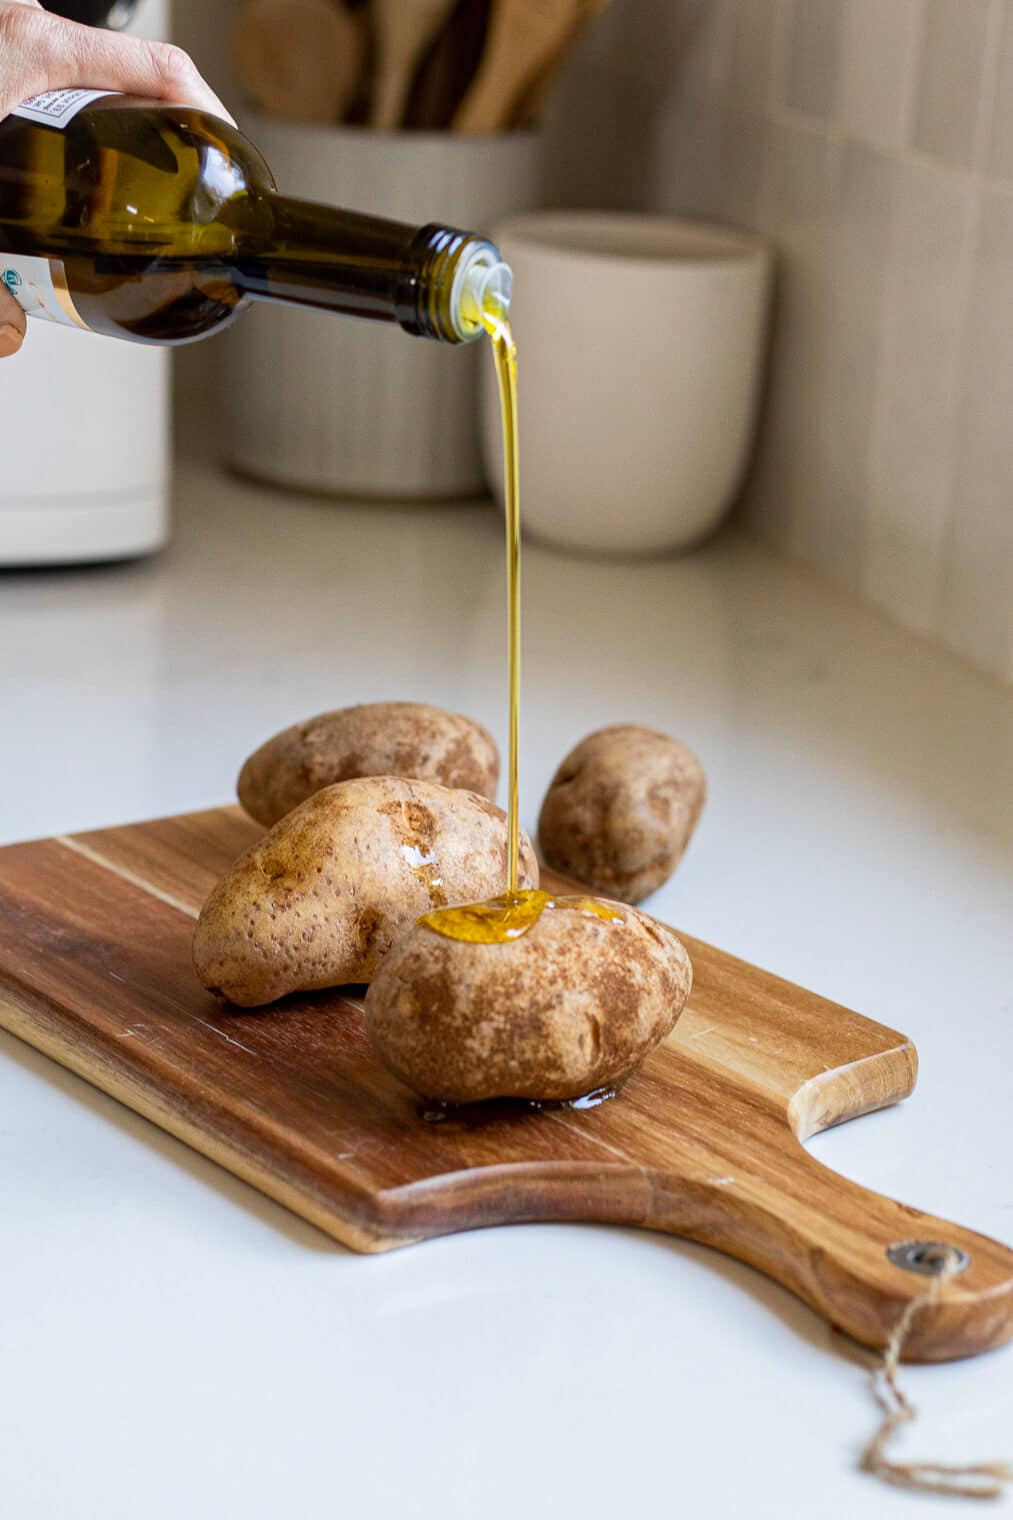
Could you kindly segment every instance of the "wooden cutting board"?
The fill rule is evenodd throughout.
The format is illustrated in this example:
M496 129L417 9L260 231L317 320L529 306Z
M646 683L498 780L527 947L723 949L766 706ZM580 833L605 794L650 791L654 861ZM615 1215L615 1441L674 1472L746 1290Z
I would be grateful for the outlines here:
M916 1053L905 1037L686 937L696 974L692 998L674 1033L614 1100L594 1109L536 1111L511 1105L429 1123L411 1093L374 1061L364 1029L359 998L330 993L293 998L265 1011L228 1011L198 985L189 964L193 919L214 881L261 830L232 808L0 849L0 1024L355 1250L376 1251L459 1230L520 1221L579 1220L629 1224L688 1236L738 1257L774 1277L859 1341L880 1347L908 1301L928 1285L898 1246L948 1241L967 1253L968 1265L912 1327L907 1355L936 1361L978 1353L1013 1337L1013 1253L993 1241L879 1196L826 1170L799 1143L822 1129L908 1096L916 1078Z

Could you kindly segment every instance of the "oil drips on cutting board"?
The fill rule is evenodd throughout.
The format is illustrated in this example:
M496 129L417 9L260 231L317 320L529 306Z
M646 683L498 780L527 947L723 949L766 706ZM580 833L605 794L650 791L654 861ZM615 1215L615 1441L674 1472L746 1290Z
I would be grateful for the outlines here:
M534 1113L547 1112L580 1112L596 1109L618 1096L621 1083L595 1089L576 1098L559 1100L515 1099L495 1099L473 1104L458 1105L431 1100L420 1101L416 1111L419 1118L427 1124L452 1123L460 1129L473 1131Z

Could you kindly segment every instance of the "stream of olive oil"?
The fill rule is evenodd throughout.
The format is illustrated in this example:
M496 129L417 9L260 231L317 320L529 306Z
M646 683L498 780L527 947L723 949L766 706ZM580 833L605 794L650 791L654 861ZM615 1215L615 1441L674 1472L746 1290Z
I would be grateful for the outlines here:
M508 676L509 710L508 759L508 869L507 894L517 895L519 888L519 750L521 675L521 544L517 368L517 350L508 318L494 311L486 311L485 326L491 341L497 376L502 426L506 531Z
M521 672L521 542L517 378L517 350L508 318L501 310L490 306L483 314L483 324L490 340L497 375L502 427L506 529L509 728L508 732L507 879L505 895L488 903L439 910L424 916L419 922L448 937L472 942L495 943L515 939L532 926L552 899L546 893L522 891L519 886L519 751Z
M521 681L521 545L517 387L517 350L508 319L500 310L490 308L484 313L483 322L491 341L498 382L503 437L505 515L506 519L508 683L509 697L507 891L490 901L433 911L423 916L418 923L450 938L473 943L507 943L524 935L547 909L563 908L583 912L610 921L622 921L620 914L587 897L555 897L546 892L519 888L519 745Z

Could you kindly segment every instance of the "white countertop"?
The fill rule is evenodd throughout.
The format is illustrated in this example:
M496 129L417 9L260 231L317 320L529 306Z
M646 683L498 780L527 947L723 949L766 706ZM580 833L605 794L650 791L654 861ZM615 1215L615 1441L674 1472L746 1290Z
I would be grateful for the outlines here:
M369 1259L353 1255L13 1039L0 1035L0 1510L12 1520L132 1520L421 1515L488 1520L530 1515L764 1517L928 1514L933 1503L887 1490L854 1472L855 1453L875 1422L859 1355L792 1297L745 1267L671 1238L597 1227L529 1226L468 1234ZM526 552L522 820L531 828L552 769L575 739L606 721L641 720L680 735L701 755L711 798L681 871L648 905L658 916L911 1034L923 1066L914 1100L815 1139L817 1156L864 1183L1008 1241L1013 1235L1013 784L1013 694L750 546L730 537L686 559L637 566L578 561L532 546ZM244 755L280 726L324 708L382 697L420 698L473 714L505 738L501 522L487 506L395 510L283 498L191 462L180 468L178 538L159 560L137 566L1 576L0 841L120 822L224 802ZM906 1374L924 1419L902 1449L935 1457L1013 1457L1013 1352Z

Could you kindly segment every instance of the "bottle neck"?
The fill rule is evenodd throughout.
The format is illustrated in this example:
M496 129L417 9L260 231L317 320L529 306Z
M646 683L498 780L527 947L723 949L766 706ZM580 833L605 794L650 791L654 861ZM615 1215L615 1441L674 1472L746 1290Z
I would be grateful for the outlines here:
M466 341L476 334L461 319L455 280L460 265L473 259L475 249L489 247L468 233L436 224L418 227L268 192L246 201L234 272L245 293L258 300L304 305L319 309L399 324L406 332L450 342Z

